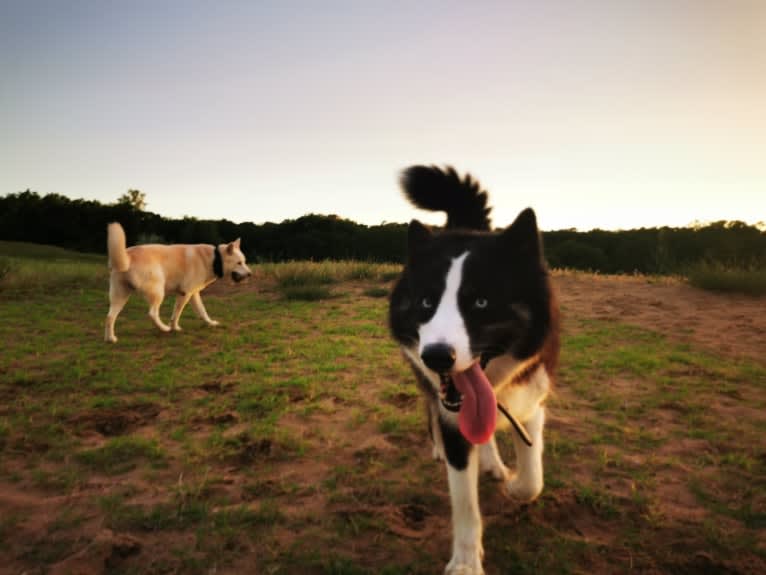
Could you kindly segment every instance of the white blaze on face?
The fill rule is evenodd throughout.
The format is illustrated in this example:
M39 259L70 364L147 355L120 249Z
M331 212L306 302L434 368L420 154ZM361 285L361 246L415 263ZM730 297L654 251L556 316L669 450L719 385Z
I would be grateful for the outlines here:
M470 340L458 304L458 293L462 280L462 273L464 262L469 252L465 252L461 256L454 258L446 276L446 286L434 315L429 321L419 327L419 350L421 354L427 345L438 343L445 343L453 347L456 353L456 358L454 367L455 371L463 371L472 365L473 359L470 348Z

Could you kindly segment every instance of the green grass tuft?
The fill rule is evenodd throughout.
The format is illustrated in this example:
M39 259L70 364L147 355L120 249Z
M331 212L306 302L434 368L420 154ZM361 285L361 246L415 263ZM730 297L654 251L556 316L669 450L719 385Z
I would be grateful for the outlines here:
M339 282L344 279L343 269L349 264L345 262L317 262L303 261L301 262L288 262L273 264L265 264L261 266L267 276L274 277L280 287L297 287L311 285L325 285Z
M318 262L302 261L298 262L268 263L260 266L265 275L276 279L279 287L286 287L312 285L324 285L348 281L367 281L374 280L389 281L399 275L401 266L390 264L378 264L369 262L349 261L326 261Z
M376 298L381 298L389 296L389 289L384 287L372 287L367 289L363 292L365 296Z
M324 285L315 285L310 284L306 285L299 285L282 287L282 293L285 299L292 301L317 301L332 298L333 294L331 289Z
M117 475L131 470L143 461L156 465L162 464L164 457L163 453L156 441L144 439L139 437L126 436L111 439L102 446L94 449L82 451L76 454L77 461L93 470L105 473L109 475Z

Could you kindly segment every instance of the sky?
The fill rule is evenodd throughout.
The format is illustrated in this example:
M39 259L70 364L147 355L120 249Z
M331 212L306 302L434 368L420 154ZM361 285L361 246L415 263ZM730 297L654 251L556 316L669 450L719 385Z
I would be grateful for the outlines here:
M445 216L418 211L405 201L397 184L402 169L413 164L451 165L478 178L489 193L494 226L505 226L527 205L535 209L541 229L623 229L725 220L766 221L766 2L759 0L608 0L472 1L324 0L320 1L92 0L0 0L0 196L28 189L111 203L132 187L145 193L148 210L170 218L227 219L236 222L279 222L309 213L334 214L362 223L422 221L441 225Z

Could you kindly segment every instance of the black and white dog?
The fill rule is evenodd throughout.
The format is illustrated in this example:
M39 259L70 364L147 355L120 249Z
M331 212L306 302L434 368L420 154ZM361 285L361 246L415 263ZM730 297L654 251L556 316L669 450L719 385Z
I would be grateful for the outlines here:
M506 230L491 231L487 195L468 174L462 180L452 168L414 166L404 171L400 182L407 197L418 208L447 212L446 229L435 231L414 219L408 227L408 258L402 274L392 292L389 313L390 330L413 369L419 386L426 397L435 458L446 459L452 509L453 550L446 574L482 574L482 525L478 499L478 478L480 469L505 482L506 493L518 501L533 501L543 489L543 429L545 417L543 403L551 387L551 378L558 362L558 309L550 283L534 212L526 208ZM510 473L499 456L494 437L496 428L506 428L510 420L514 425L513 439L516 455L516 471Z

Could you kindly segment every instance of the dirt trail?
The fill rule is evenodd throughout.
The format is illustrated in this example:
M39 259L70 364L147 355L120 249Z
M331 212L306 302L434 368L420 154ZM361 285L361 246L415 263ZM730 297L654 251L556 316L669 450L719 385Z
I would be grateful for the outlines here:
M570 272L554 273L554 280L564 314L575 317L614 320L657 331L677 341L698 345L728 357L754 360L762 364L766 363L766 297L753 297L741 295L721 295L694 288L679 280L670 278L655 279L638 276L602 276Z

